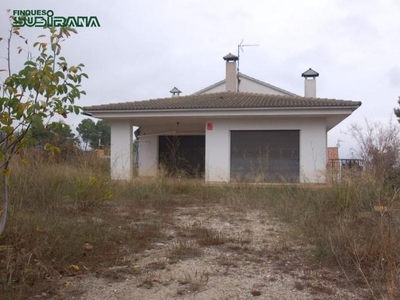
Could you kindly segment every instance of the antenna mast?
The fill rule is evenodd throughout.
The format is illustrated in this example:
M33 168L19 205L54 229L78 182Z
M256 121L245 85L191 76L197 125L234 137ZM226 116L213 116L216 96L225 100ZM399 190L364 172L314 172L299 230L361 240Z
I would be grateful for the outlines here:
M240 51L243 52L245 52L244 51L243 47L256 46L261 46L258 44L243 44L243 40L244 42L243 38L238 46L238 53L237 58L238 56L237 65L237 90L239 93L239 88L240 82L239 78L240 64Z

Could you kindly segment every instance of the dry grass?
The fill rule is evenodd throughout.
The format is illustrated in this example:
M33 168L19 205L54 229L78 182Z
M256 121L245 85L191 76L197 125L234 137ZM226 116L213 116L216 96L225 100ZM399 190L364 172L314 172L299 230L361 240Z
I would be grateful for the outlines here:
M372 297L379 298L383 296L390 298L400 295L399 266L400 262L399 197L393 188L366 174L345 176L342 181L321 187L291 185L287 186L270 186L240 184L207 186L202 181L179 179L169 179L162 176L152 179L135 179L132 183L110 182L105 164L94 157L77 157L73 164L66 165L38 158L28 159L28 165L15 163L10 179L11 203L9 218L5 233L0 238L0 299L21 299L44 292L50 295L57 289L58 279L70 275L74 276L90 272L109 278L123 279L127 271L137 272L122 259L128 254L141 253L157 242L164 243L168 238L163 229L169 226L180 232L166 253L171 263L201 256L203 247L223 247L237 255L245 255L251 252L246 235L232 239L199 223L180 228L173 222L172 213L181 207L221 204L242 212L251 209L263 210L289 223L295 233L315 245L313 253L316 261L328 261L336 263L353 284L359 284L360 280L369 288ZM221 257L218 262L223 266L235 268L233 258ZM330 294L329 288L308 285L304 287L320 293ZM147 267L154 270L166 268L165 261ZM286 249L282 247L276 251L265 255L279 256ZM143 285L151 286L153 279L143 277ZM184 286L182 292L195 291L195 286L188 288ZM123 271L108 269L114 266L121 266ZM376 212L375 206L386 207Z
M153 242L165 239L161 231L161 224L168 219L166 212L154 211L153 202L137 210L135 206L124 199L114 198L113 193L118 190L109 179L107 168L102 160L95 157L77 157L73 164L60 164L37 156L29 157L25 154L28 161L27 165L14 162L10 179L11 204L8 222L5 232L0 238L0 299L24 299L28 296L44 293L51 295L57 288L58 279L67 276L74 276L90 272L94 272L100 276L112 278L121 277L121 272L107 269L125 262L121 260L125 253L140 252L150 247Z
M178 288L177 293L179 295L189 294L193 293L197 293L203 289L207 284L209 279L209 275L211 275L206 271L197 271L197 270L193 272L186 272L183 277L178 280L179 284L183 287Z
M198 222L194 222L191 226L184 226L179 229L179 235L183 237L194 239L198 245L203 246L214 246L221 245L225 243L230 240L221 233L209 228Z
M202 252L202 251L197 243L193 241L184 239L179 239L174 241L173 240L172 246L171 246L167 255L168 258L170 263L175 263L179 261L187 259L196 257L201 256Z

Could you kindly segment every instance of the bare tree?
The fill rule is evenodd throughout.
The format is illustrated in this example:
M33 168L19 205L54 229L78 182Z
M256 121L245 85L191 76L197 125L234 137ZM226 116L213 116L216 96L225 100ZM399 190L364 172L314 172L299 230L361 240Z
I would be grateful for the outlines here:
M400 126L391 120L386 124L377 121L373 122L365 120L366 125L364 127L354 123L349 126L348 131L349 135L353 137L356 141L358 146L355 150L357 155L364 161L364 165L366 169L373 172L377 176L379 176L383 179L387 179L387 176L391 176L394 172L398 173L400 158Z

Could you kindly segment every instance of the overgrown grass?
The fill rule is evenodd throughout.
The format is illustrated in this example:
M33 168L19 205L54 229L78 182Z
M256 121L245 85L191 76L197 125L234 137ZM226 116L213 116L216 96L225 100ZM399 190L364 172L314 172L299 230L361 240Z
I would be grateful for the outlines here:
M86 156L76 157L73 164L60 164L36 156L27 158L27 164L13 163L10 179L10 196L11 202L8 221L5 232L0 238L0 299L21 299L45 292L50 295L57 287L56 280L68 276L74 276L82 273L97 271L119 263L123 249L128 248L130 252L139 252L149 247L152 241L163 238L160 230L162 222L150 214L139 210L129 205L120 210L112 194L113 186L109 179L107 169L100 158ZM125 216L129 216L129 223Z
M394 189L366 173L359 173L344 177L342 181L331 183L325 186L283 185L279 186L236 184L206 185L200 180L172 179L161 176L151 179L136 179L131 182L110 182L107 167L98 157L76 157L72 164L62 164L38 157L27 159L27 164L14 163L10 177L11 207L5 233L0 238L0 299L22 299L45 292L51 294L64 276L96 271L99 275L109 267L123 264L121 257L149 249L155 241L166 241L163 230L166 225L173 225L172 213L179 207L221 205L232 207L237 211L264 210L289 223L299 236L315 245L314 255L316 260L333 262L339 265L352 283L359 277L370 290L372 297L379 298L383 296L394 299L399 295L400 232L399 197ZM173 243L168 253L171 262L202 255L201 247L216 247L228 241L224 236L198 223L185 229L187 237L182 236Z

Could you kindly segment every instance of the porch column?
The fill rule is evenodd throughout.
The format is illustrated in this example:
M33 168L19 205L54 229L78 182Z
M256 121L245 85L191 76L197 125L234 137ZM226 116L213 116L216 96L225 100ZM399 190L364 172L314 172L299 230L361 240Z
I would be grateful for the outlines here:
M130 121L126 120L113 120L111 123L111 160L110 158L111 166L111 179L116 180L131 180L133 171L133 136L133 127Z
M205 129L206 148L205 151L205 178L206 182L230 182L230 133L228 124L224 121L215 119L213 120L206 120Z

